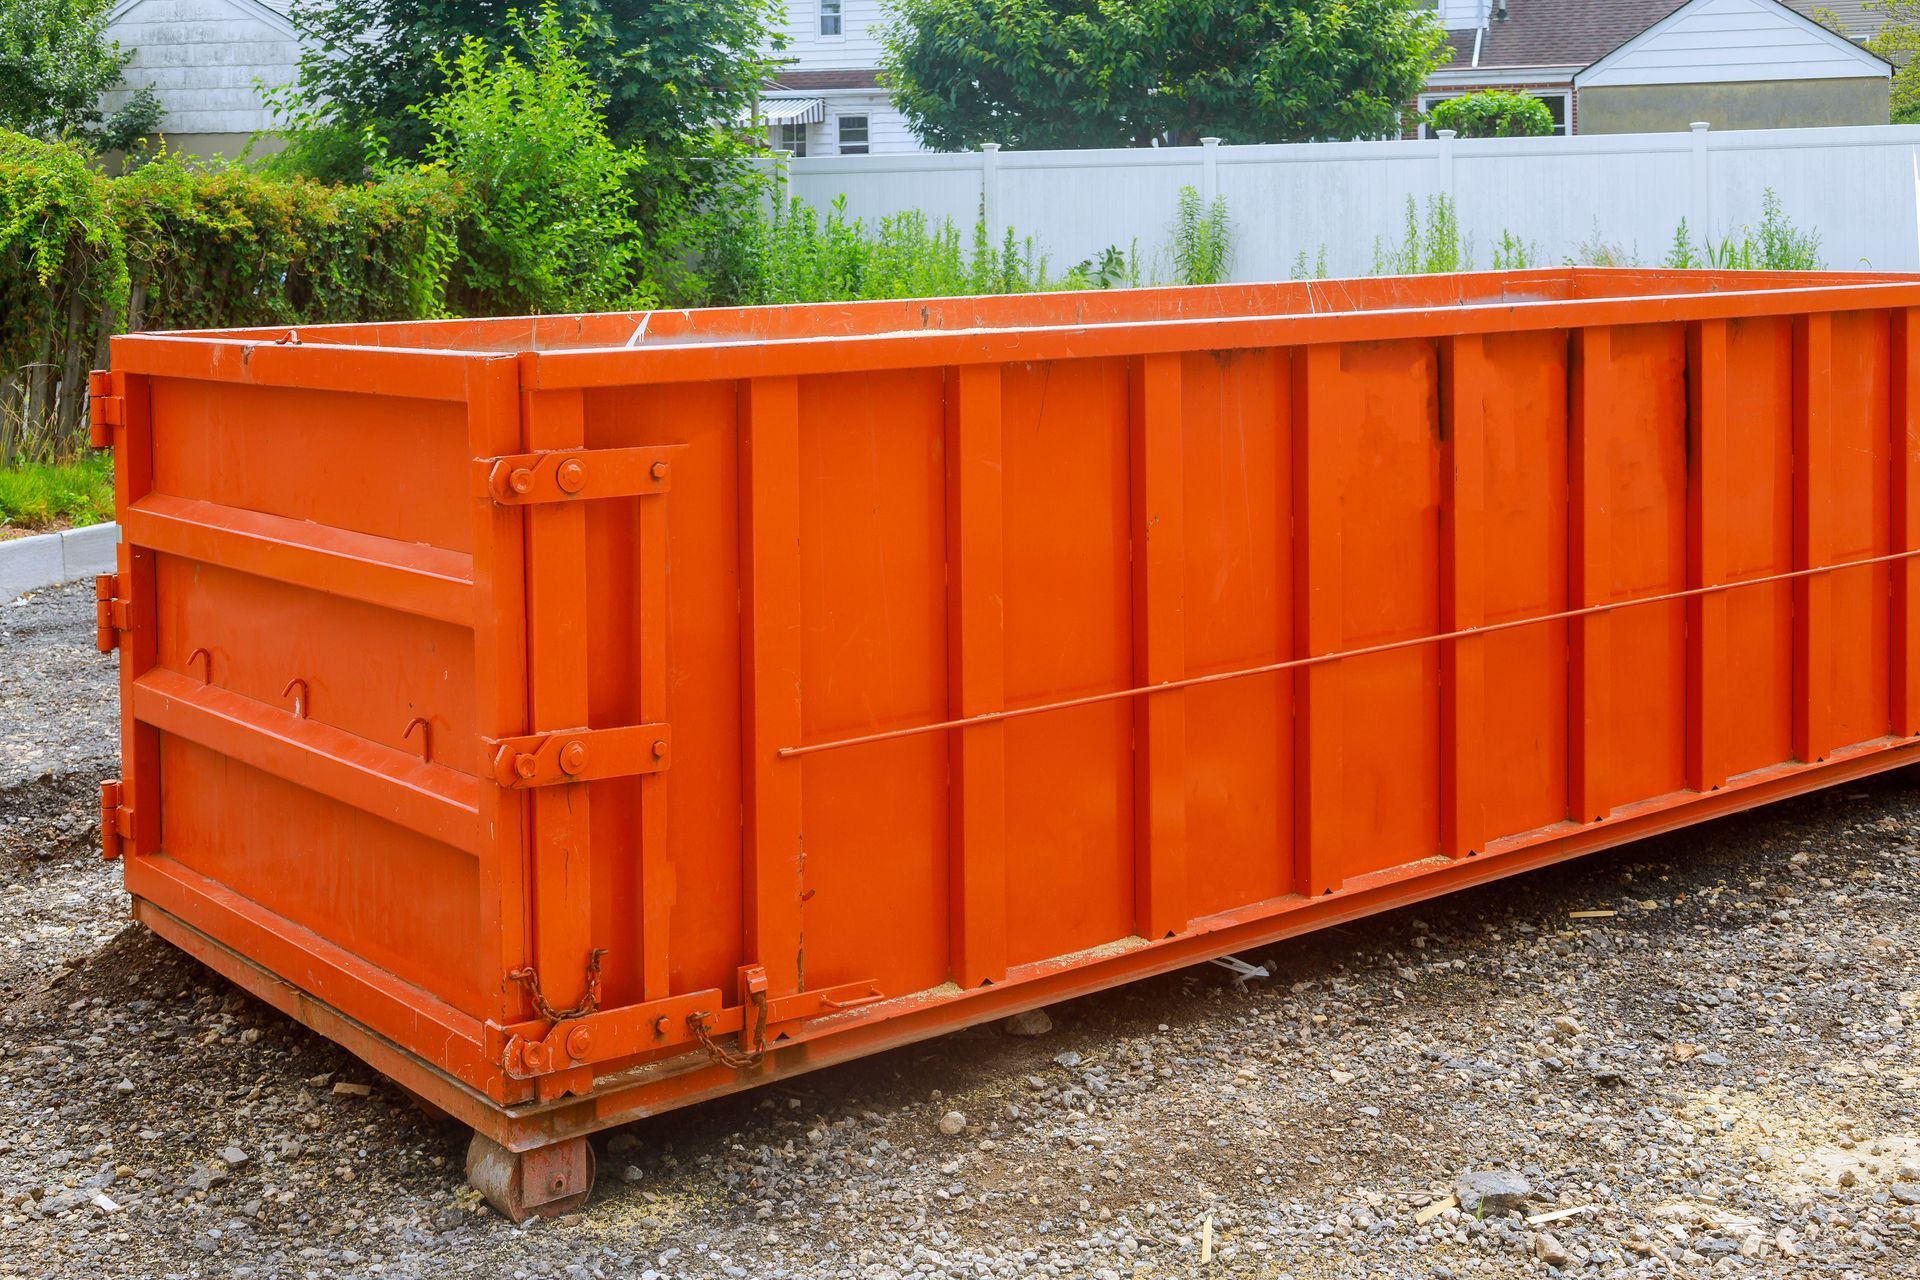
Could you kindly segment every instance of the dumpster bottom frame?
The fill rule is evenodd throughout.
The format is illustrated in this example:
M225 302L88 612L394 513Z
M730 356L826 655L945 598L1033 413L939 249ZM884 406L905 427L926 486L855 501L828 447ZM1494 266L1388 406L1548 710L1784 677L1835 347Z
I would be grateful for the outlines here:
M1316 899L1292 895L1195 921L1184 934L1015 966L1005 982L930 998L925 992L882 1002L841 1017L845 1025L828 1034L772 1048L756 1068L739 1071L692 1055L604 1075L591 1091L542 1103L504 1106L146 897L132 895L132 917L172 944L301 1024L339 1044L403 1089L519 1158L650 1116L1164 973L1694 825L1920 763L1920 738L1879 738L1845 748L1816 764L1789 763L1756 770L1708 793L1673 793L1624 807L1605 819L1551 835L1554 827L1512 838L1526 843L1456 859L1439 856L1364 877ZM585 1202L583 1194L565 1199L567 1211ZM508 1205L494 1207L517 1218Z

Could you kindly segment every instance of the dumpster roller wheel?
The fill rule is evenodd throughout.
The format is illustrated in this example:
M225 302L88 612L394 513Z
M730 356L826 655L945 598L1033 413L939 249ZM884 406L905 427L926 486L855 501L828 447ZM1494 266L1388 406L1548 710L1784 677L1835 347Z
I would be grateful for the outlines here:
M596 1159L586 1138L577 1138L523 1152L512 1152L477 1132L471 1140L466 1157L466 1178L494 1209L517 1224L533 1217L555 1217L583 1208L590 1195L596 1170Z

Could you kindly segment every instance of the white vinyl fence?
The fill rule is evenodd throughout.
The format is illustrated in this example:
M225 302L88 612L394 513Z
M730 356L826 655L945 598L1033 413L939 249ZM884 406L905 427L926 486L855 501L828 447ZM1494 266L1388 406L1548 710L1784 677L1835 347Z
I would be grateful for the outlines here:
M1391 248L1403 239L1406 199L1450 194L1476 267L1487 268L1504 231L1531 245L1539 265L1583 259L1583 246L1599 240L1644 266L1660 262L1684 217L1697 244L1705 227L1715 241L1759 222L1763 191L1772 188L1795 225L1818 233L1827 267L1920 271L1920 125L1717 132L1697 124L1690 132L1513 139L1407 141L1071 151L888 155L792 159L785 173L791 194L821 209L843 195L850 213L870 220L912 208L969 229L982 216L995 240L1006 227L1032 239L1056 273L1111 246L1137 250L1164 278L1177 194L1183 186L1225 197L1234 227L1233 277L1240 282L1288 278L1300 252L1312 263L1323 249L1332 275L1365 275L1373 266L1376 238Z

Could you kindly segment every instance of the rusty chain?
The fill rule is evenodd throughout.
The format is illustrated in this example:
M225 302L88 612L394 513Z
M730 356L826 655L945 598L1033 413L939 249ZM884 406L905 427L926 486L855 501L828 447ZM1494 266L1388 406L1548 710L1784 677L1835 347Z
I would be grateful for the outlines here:
M698 1011L688 1015L686 1024L704 1050L717 1062L740 1072L757 1066L763 1060L766 1050L765 1032L768 1019L768 1003L766 993L762 991L753 993L752 1000L756 1010L756 1017L753 1038L754 1048L749 1054L731 1050L714 1039L707 1029L707 1022L713 1016L710 1012Z
M596 948L591 952L585 973L585 989L581 1003L572 1009L555 1010L544 997L537 972L530 966L510 972L507 978L524 986L539 1017L551 1024L582 1018L592 1013L598 1008L601 995L601 969L603 957L607 954L607 948Z

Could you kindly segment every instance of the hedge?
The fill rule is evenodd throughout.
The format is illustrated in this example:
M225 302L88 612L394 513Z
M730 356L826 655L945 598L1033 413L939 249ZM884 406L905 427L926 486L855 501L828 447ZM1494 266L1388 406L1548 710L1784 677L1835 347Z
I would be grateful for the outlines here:
M445 174L418 170L359 185L337 186L194 162L166 152L122 177L103 176L81 148L0 132L0 465L66 458L83 444L87 369L105 363L107 338L114 332L428 317L443 313L458 210L457 191Z

